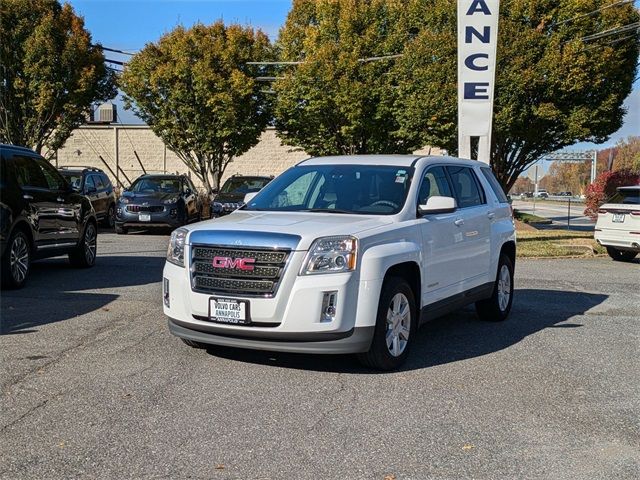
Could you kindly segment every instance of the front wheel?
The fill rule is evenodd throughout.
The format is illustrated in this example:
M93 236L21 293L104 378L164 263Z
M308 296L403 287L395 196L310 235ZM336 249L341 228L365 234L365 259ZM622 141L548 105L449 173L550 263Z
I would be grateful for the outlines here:
M92 267L95 263L97 251L97 233L96 226L90 221L86 226L81 240L78 245L73 251L69 253L69 260L74 267L81 268L87 268Z
M418 326L418 320L414 295L408 283L402 278L391 277L386 280L383 286L379 302L375 328L371 346L369 351L358 355L359 361L365 366L381 370L392 370L398 368L406 359Z
M3 287L15 289L22 288L26 282L30 270L31 258L31 251L29 239L23 231L16 230L11 235L7 244L5 252L1 260L2 282Z
M613 260L617 261L621 261L628 262L633 260L637 256L637 252L632 251L620 250L613 247L606 247L607 253Z
M475 303L476 311L481 320L498 322L506 320L508 316L513 302L514 282L513 278L514 272L513 264L510 258L505 254L501 254L499 261L496 279L491 297L487 299L479 301Z

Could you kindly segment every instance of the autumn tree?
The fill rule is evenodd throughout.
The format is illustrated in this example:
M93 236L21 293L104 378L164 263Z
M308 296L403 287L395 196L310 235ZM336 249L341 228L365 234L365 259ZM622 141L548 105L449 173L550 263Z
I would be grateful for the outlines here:
M103 54L100 47L92 44L91 36L85 28L83 18L76 15L69 3L62 6L55 0L1 0L0 5L0 142L28 146L40 152L44 149L52 152L62 146L74 128L83 123L94 102L108 100L116 95L114 76L105 67Z
M620 140L616 145L616 154L613 163L613 170L624 170L626 169L635 172L640 173L640 136L631 136L626 139Z
M404 2L383 0L295 0L279 37L278 46L281 61L302 63L285 67L279 73L280 78L275 84L275 123L281 138L288 144L301 147L311 155L409 152L422 146L419 132L402 133L394 113L396 86L390 71L394 64L392 59L377 60L372 57L401 51L406 38L402 38L397 30L397 24Z
M297 66L287 66L276 85L276 124L285 142L305 148L310 153L361 153L406 152L425 144L444 148L451 152L457 151L457 36L456 3L449 0L409 0L404 2L377 0L295 0L279 40L283 60L303 62ZM632 4L622 4L593 13L600 8L611 4L613 0L504 0L501 2L491 162L499 179L508 191L520 174L543 155L582 141L601 143L622 126L625 112L623 101L629 95L637 69L639 34L637 30L591 40L589 36L640 21L640 15ZM385 57L375 61L366 61L373 57Z
M269 38L262 32L236 25L226 26L220 20L210 26L198 24L189 29L180 26L161 37L159 42L148 44L125 67L120 83L125 94L125 107L133 109L202 182L209 189L212 185L218 185L227 165L236 157L256 145L269 120L270 115L263 85L256 81L259 71L257 67L246 65L248 61L268 59L271 54Z

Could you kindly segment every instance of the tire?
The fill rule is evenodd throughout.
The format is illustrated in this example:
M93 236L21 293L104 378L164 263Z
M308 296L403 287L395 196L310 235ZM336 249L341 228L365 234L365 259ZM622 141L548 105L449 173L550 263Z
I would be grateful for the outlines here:
M116 223L115 230L116 234L122 234L126 235L128 233L128 229L126 227L118 226Z
M108 209L105 217L103 221L103 225L109 229L113 229L115 225L115 206L113 203Z
M181 339L187 346L198 349L205 349L209 346L208 345L203 343L188 339L182 338Z
M24 287L30 271L31 259L31 246L28 236L21 230L15 230L10 236L6 246L5 252L1 259L2 287L12 289L18 289Z
M506 254L501 254L498 265L497 273L492 294L490 298L475 303L476 311L480 319L484 321L488 321L497 322L506 320L510 312L513 300L514 284L514 268L511 260Z
M613 247L606 247L607 252L610 257L615 261L619 261L628 262L633 260L637 256L637 252L632 251L620 250Z
M380 370L394 370L404 363L409 353L410 347L417 331L419 318L416 313L416 305L414 295L408 283L403 278L391 277L384 281L380 297L373 339L369 351L365 353L358 354L358 360L367 367Z
M72 266L79 268L91 268L95 263L97 252L97 229L95 223L91 222L88 222L83 233L82 238L78 246L73 251L69 253L69 259Z

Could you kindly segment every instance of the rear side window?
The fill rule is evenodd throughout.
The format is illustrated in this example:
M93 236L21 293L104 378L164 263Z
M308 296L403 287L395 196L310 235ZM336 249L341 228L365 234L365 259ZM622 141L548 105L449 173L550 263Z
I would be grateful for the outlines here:
M111 188L111 183L107 175L105 174L101 174L100 176L105 188Z
M86 192L90 188L97 188L95 183L94 180L94 176L92 175L90 175L86 177L86 178L84 187Z
M464 208L478 206L485 203L485 198L484 193L474 172L471 168L459 166L448 166L447 170L451 179L458 203L459 208Z
M508 203L508 199L502 187L491 170L490 168L480 168L483 174L497 198L500 203Z
M30 157L18 155L13 155L13 167L15 174L17 183L22 187L26 187L48 189L49 187L46 179L42 171L37 164L35 159Z
M91 176L93 179L97 190L102 190L106 187L105 186L100 175L93 175Z

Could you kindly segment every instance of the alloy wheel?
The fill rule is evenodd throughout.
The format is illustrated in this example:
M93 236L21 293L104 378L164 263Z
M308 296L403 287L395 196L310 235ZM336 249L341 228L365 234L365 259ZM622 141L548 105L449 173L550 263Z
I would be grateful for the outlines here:
M511 293L511 275L509 269L506 265L502 265L499 276L498 281L498 303L500 311L504 312L507 308L509 304Z
M89 265L93 264L96 255L97 245L97 239L95 227L91 224L88 224L85 232L84 245L84 251L86 260Z
M397 293L391 300L387 313L387 317L386 344L390 354L395 357L400 356L404 351L407 345L410 333L411 323L411 311L408 299L403 293Z
M10 263L11 273L15 282L19 283L23 282L27 274L29 262L29 248L26 241L23 236L16 236L11 246L10 255Z

